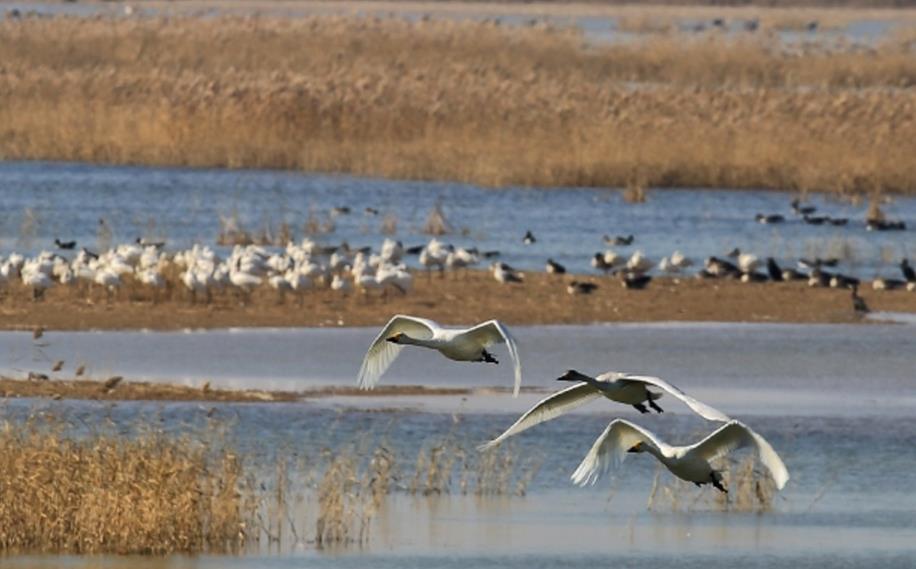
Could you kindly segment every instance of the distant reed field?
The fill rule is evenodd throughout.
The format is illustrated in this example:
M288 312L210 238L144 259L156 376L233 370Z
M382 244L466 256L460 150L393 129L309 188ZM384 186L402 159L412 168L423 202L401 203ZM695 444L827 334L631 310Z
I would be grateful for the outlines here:
M328 17L281 20L262 17L175 18L165 19L25 19L0 22L0 157L7 159L51 159L165 165L303 169L413 179L449 179L489 185L584 186L755 187L842 192L916 192L916 59L913 36L901 34L874 48L783 47L768 34L656 34L641 42L611 46L588 45L577 33L538 26L510 28L489 23L392 20Z

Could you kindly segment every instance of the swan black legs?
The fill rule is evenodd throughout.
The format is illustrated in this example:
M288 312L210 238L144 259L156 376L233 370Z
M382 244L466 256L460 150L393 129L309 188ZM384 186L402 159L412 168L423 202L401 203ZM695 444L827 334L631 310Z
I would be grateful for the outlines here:
M482 350L481 356L480 362L497 364L499 363L495 357L491 354L485 350Z

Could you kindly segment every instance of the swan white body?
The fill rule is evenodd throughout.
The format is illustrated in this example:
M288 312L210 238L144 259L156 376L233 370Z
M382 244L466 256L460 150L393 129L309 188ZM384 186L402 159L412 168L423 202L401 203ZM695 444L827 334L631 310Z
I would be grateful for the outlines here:
M491 268L494 277L496 281L502 284L511 283L519 283L523 282L523 276L519 273L509 269L505 264L497 262L492 264Z
M653 433L623 419L617 419L611 422L594 444L571 477L574 483L581 485L593 484L612 466L619 466L629 452L647 452L653 455L673 474L679 478L700 485L708 483L723 491L727 491L721 486L721 474L711 465L712 461L742 447L751 447L756 451L761 462L770 472L778 489L782 489L789 479L789 474L783 462L768 442L761 436L739 421L730 421L696 444L685 446L671 446L658 439Z
M609 400L634 406L642 412L647 412L642 403L647 402L655 409L659 409L653 402L662 395L648 391L650 387L659 388L685 403L695 412L708 420L726 422L731 419L723 413L691 397L675 386L657 377L625 374L618 372L607 372L592 378L571 370L559 379L565 381L576 381L575 385L555 393L540 401L520 417L517 421L498 437L477 448L482 451L496 446L506 439L541 423L548 421L584 404L603 396Z
M395 315L386 325L372 343L365 357L358 375L358 385L364 389L372 389L398 355L405 345L414 345L437 350L447 358L457 361L484 362L497 363L495 359L485 349L493 344L506 343L513 364L515 378L514 393L517 397L521 381L521 368L515 341L505 326L496 320L491 320L466 329L447 329L430 320L404 315Z
M648 272L653 268L654 264L651 260L644 255L642 251L636 251L629 259L626 264L626 268L632 271L640 273Z
M670 257L664 257L659 264L659 269L668 273L678 273L683 269L689 267L693 264L692 260L679 251L675 251Z
M332 290L338 291L342 293L346 293L352 290L352 284L347 280L343 278L339 275L334 275L330 286Z
M760 259L755 255L748 253L743 253L738 256L737 263L740 270L745 273L751 272L757 269L761 263Z

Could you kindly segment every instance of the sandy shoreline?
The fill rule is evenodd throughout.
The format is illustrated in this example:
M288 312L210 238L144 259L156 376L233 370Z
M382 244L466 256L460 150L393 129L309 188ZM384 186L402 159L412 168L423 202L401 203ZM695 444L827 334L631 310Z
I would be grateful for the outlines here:
M205 329L240 327L343 327L383 325L396 312L419 315L453 325L496 318L513 325L574 324L671 321L720 322L856 323L864 321L853 311L849 290L808 287L805 282L746 284L735 281L659 278L643 291L625 290L615 278L592 276L559 276L527 272L524 285L500 285L487 271L470 271L464 274L437 276L416 275L414 289L406 295L393 294L386 298L355 293L345 296L330 290L307 291L300 299L289 293L282 300L275 291L262 286L244 306L233 293L216 294L211 304L192 303L183 290L176 290L168 300L156 302L143 289L123 290L119 297L107 300L102 290L85 298L65 289L49 289L44 300L32 301L29 289L10 289L0 303L0 330L130 330L137 329L160 330ZM860 291L872 310L916 313L916 295L905 291L879 292L864 283ZM565 289L568 282L575 279L597 283L600 288L589 296L570 296Z

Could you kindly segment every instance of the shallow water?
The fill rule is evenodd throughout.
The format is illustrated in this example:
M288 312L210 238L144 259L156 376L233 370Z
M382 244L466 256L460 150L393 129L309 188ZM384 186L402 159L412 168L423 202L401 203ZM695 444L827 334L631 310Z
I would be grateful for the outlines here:
M377 9L367 6L355 11L349 6L338 7L330 3L315 3L303 6L278 3L257 7L249 5L235 6L231 3L215 4L211 6L146 6L137 3L131 4L131 13L126 16L123 4L102 2L91 3L73 2L52 3L42 2L8 2L0 12L0 20L5 19L12 10L18 10L22 14L46 16L109 17L151 17L179 14L191 14L203 17L222 15L248 15L254 13L272 17L293 18L321 15L356 15L368 17L400 18L413 21L429 18L436 20L498 20L501 25L516 27L528 26L536 22L563 28L574 28L580 30L584 39L596 43L630 42L651 36L644 33L621 30L616 17L598 15L569 16L536 14L505 7L499 12L488 9L477 12L470 10L455 10L430 6L423 10L403 9L392 10L390 6ZM777 30L774 35L785 44L835 44L848 50L849 44L873 45L890 36L901 24L890 19L854 20L844 26L813 31ZM674 25L682 32L705 32L716 30L711 21L682 18L674 20ZM722 32L730 34L743 34L747 19L726 19Z
M645 456L630 458L618 473L585 490L570 486L568 476L611 417L620 416L639 421L673 443L688 443L714 428L668 397L660 401L667 413L643 417L623 406L600 402L522 433L511 442L520 469L539 467L524 496L478 498L458 492L439 497L420 497L397 491L374 520L369 543L363 548L317 552L310 546L229 558L207 556L130 560L136 567L456 567L516 567L587 566L730 567L911 566L916 556L916 499L912 461L916 424L910 420L916 399L916 328L901 325L833 326L701 324L626 325L517 328L527 385L550 389L564 366L594 372L610 367L658 374L753 426L771 442L784 459L793 477L768 514L721 512L709 502L709 490L688 489L676 509L664 502L648 512L647 500L656 464ZM366 453L382 441L393 449L403 490L421 450L446 442L468 449L500 432L540 395L528 393L519 398L479 392L467 397L335 398L276 404L229 404L8 400L0 408L2 418L16 422L38 412L52 414L80 431L107 424L127 433L144 424L178 434L204 431L213 416L227 425L226 439L254 464L270 470L280 455L307 463L328 447ZM368 329L250 330L173 333L47 332L38 348L28 333L0 332L0 349L11 367L39 367L51 360L85 358L94 373L105 372L239 386L303 388L320 384L351 385L361 353L376 331ZM414 383L476 387L509 385L511 373L506 367L451 363L422 350L405 351L384 379L385 384ZM125 558L27 556L3 560L3 567L115 567Z
M324 221L332 207L348 206L354 213L336 217L334 233L316 237L324 243L380 246L382 217L387 213L398 218L396 237L407 245L422 244L430 238L420 231L432 206L440 203L456 232L445 239L459 245L502 251L502 260L520 268L541 270L550 256L575 271L589 272L591 255L606 248L601 236L635 234L635 246L617 249L624 254L639 249L656 261L678 249L698 260L710 255L723 255L734 247L793 263L800 256L839 256L845 260L840 269L868 278L880 273L900 279L896 263L903 256L916 256L916 198L900 198L883 207L889 218L904 220L912 230L901 232L867 232L864 227L865 207L827 201L822 195L811 199L823 213L850 218L848 227L819 227L806 224L790 216L789 194L779 192L705 190L649 191L647 204L627 205L618 189L535 190L523 188L487 189L465 184L441 182L409 182L288 172L120 167L30 162L0 162L0 190L4 207L0 215L0 255L13 251L32 252L52 247L54 237L97 248L98 221L103 218L112 229L114 242L129 242L140 236L166 239L170 248L186 247L195 242L214 244L220 231L220 217L237 213L243 226L254 233L269 225L276 234L281 223L288 223L298 239L311 212ZM787 214L789 222L779 225L763 225L753 222L757 212ZM530 228L539 240L532 246L522 244L522 235ZM375 207L383 213L376 217L365 216L364 207Z
M890 324L854 325L735 324L707 323L662 323L579 326L546 326L514 327L523 366L524 386L552 389L558 385L554 380L568 368L597 373L610 369L659 375L715 403L732 406L746 413L770 413L776 401L780 413L805 413L813 409L830 413L859 414L878 408L883 413L908 413L916 399L916 327ZM299 390L325 385L353 385L364 352L378 331L374 328L344 328L336 329L243 329L175 332L48 332L36 343L29 332L0 332L0 373L20 378L30 371L47 372L55 360L65 360L68 371L85 362L88 374L98 377L122 375L128 378L199 385L208 380L215 387ZM511 388L512 374L506 350L497 347L495 353L502 365L453 363L428 350L410 349L402 353L383 380L384 384ZM417 405L438 405L436 398L396 398ZM866 397L870 408L863 408L850 392ZM536 395L531 394L515 407L519 409ZM361 397L347 404L367 403ZM792 391L792 399L783 397L787 389Z

